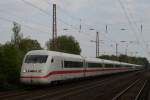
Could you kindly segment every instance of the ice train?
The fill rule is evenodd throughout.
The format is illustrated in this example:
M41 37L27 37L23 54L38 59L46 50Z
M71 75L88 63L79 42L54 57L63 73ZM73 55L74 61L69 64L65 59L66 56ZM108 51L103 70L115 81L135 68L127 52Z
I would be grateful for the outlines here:
M22 83L29 84L49 84L54 81L71 79L76 78L82 78L91 76L95 76L99 75L115 73L122 72L138 70L143 66L139 65L138 65L120 62L108 60L93 58L85 58L79 55L70 54L66 53L57 52L53 51L41 50L34 50L27 53L24 58L22 66L21 71L20 79Z

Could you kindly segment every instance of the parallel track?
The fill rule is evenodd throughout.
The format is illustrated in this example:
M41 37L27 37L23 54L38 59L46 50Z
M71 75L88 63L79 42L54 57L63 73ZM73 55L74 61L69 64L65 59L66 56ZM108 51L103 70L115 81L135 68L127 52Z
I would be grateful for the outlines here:
M2 94L4 93L0 93L0 98L2 100L2 99L9 100L21 100L19 99L26 100L40 100L44 99L51 100L64 100L64 98L70 97L78 95L80 95L85 92L88 91L98 88L106 86L119 81L127 80L127 79L132 77L133 80L136 76L137 78L137 72L133 73L127 74L129 75L113 76L109 77L100 79L88 80L80 82L64 85L64 84L57 85L53 87L49 87L47 88L34 90L28 91L24 91L18 92L18 95L16 91L16 93L11 93L7 94L7 91L6 94L8 95L1 95ZM94 100L94 98L92 99Z
M86 85L86 84L83 86L81 86L77 88L70 88L68 92L68 90L62 91L60 92L59 90L58 94L52 95L54 94L45 94L45 95L32 98L28 99L31 100L35 100L46 99L51 98L51 100L61 100L70 97L82 94L84 92L94 89L98 87L102 87L112 83L115 82L119 82L117 81L122 80L122 81L126 78L124 77L119 77L121 78L111 79L110 81L110 79L99 82L94 82L94 84L92 84Z
M113 98L112 100L139 100L140 95L141 95L144 88L146 86L147 80L141 80L139 79L135 81L134 82L124 89Z

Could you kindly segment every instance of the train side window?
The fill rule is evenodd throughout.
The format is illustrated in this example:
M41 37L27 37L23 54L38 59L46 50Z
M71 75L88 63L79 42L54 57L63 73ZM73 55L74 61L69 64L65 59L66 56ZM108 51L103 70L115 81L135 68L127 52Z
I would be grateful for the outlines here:
M117 68L121 66L120 65L116 65Z
M79 68L83 67L83 62L70 61L64 61L64 67L67 68Z
M55 62L54 61L53 57L51 60L51 63Z
M102 67L104 66L100 63L88 63L88 67Z
M106 69L107 68L110 68L114 65L110 64L105 64Z

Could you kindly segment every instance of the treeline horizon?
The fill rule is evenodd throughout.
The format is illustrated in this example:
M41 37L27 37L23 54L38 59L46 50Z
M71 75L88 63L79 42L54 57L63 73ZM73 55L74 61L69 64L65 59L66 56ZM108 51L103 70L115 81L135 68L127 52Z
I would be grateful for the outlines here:
M118 56L114 55L102 55L98 57L98 58L110 60L123 62L133 64L142 65L147 68L148 66L149 68L149 62L147 58L143 57L137 57L129 56L121 54L121 55Z

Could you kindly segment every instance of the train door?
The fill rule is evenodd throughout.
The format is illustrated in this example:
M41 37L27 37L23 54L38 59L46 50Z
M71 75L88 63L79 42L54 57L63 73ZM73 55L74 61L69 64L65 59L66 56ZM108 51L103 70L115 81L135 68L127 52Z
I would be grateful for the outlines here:
M87 64L85 60L83 60L83 77L86 77L86 72Z
M30 71L31 80L30 78L31 85L32 84L34 80L33 79L32 77L34 76L34 72L36 69L36 64L31 64L31 68L32 68Z
M64 59L62 57L61 64L61 70L64 71L65 69ZM62 80L65 80L65 75L63 73L61 76Z
M33 81L33 77L32 79L33 75L32 70L34 70L34 66L36 65L33 64L29 64L28 73L30 77L30 80L29 80L32 85Z
M53 62L51 64L51 70L56 72L53 76L53 80L62 80L62 76L63 77L61 73L60 75L61 70L63 69L63 65L62 58L58 56L54 56L53 58L52 56ZM59 74L58 75L58 73L59 73Z

